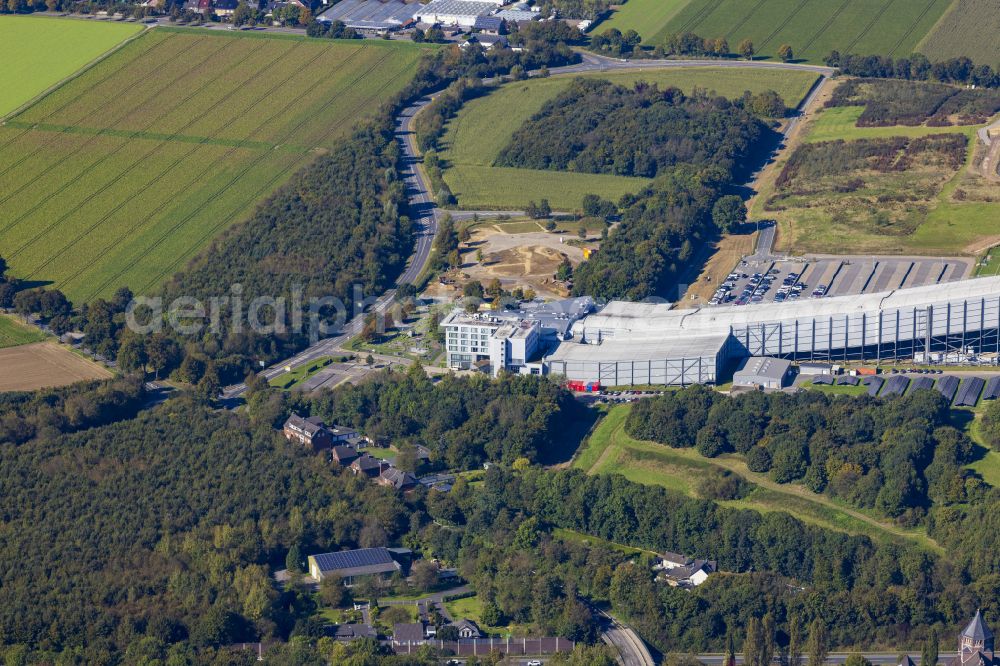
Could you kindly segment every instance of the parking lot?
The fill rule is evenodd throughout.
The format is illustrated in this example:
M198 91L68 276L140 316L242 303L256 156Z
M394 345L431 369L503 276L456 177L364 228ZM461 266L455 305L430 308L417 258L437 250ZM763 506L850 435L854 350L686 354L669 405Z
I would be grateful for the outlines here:
M710 305L743 305L772 302L792 302L807 299L881 292L907 287L930 285L963 279L971 274L974 262L970 259L958 258L843 257L816 257L801 259L781 259L761 261L743 261L733 271L711 300Z

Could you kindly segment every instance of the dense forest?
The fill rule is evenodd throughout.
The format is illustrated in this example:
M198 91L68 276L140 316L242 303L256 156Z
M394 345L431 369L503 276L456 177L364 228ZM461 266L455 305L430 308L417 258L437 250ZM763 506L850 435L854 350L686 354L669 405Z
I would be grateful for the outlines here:
M623 199L621 221L602 244L601 251L575 268L573 291L575 295L590 295L596 298L637 300L656 295L667 296L694 257L698 248L715 237L720 227L713 218L713 211L728 180L728 175L721 169L714 167L698 169L684 165L664 172L647 188L635 196Z
M653 177L663 170L682 163L698 167L716 165L736 176L747 172L748 161L770 137L767 126L749 112L722 97L686 96L676 88L661 89L641 82L630 88L614 85L610 81L578 78L565 90L548 102L513 135L510 142L497 157L496 166L602 173L630 176Z
M849 79L836 87L831 97L826 103L827 107L855 106L860 105L865 107L857 122L858 127L878 127L898 125L916 125L945 126L954 124L953 119L960 124L976 124L984 122L1000 111L1000 90L960 88L952 85L921 81L884 79Z
M626 421L626 431L633 437L679 447L695 447L702 455L713 457L727 453L741 454L752 472L766 473L777 483L801 483L815 493L825 493L913 526L924 519L931 508L1000 498L983 480L964 467L975 459L975 444L951 425L948 402L935 391L921 391L902 397L882 401L866 398L831 398L819 392L801 392L795 395L750 393L728 398L701 386L636 403Z
M948 408L936 393L921 393L891 401L755 394L730 399L699 387L635 404L627 427L631 433L706 452L768 450L769 473L808 483L822 464L827 492L864 490L881 511L895 488L918 502L905 510L942 543L956 544L947 559L919 550L810 526L782 513L760 514L609 476L545 469L526 460L570 439L568 424L580 407L547 380L526 377L430 382L416 369L315 396L290 396L255 384L244 413L217 413L184 396L133 417L70 434L47 428L18 443L0 443L2 526L0 530L0 650L9 658L68 664L245 662L224 652L231 642L262 639L273 644L268 663L431 664L429 652L402 661L374 642L343 646L326 639L316 610L327 599L298 586L275 587L270 576L311 552L400 543L457 567L482 597L487 617L587 643L599 640L588 603L606 603L663 652L722 650L729 636L741 644L749 618L771 614L780 646L792 620L825 628L830 646L912 646L934 628L952 628L979 606L993 613L1000 547L988 526L996 522L996 494L961 469L971 450L967 439L948 425ZM477 483L459 478L450 493L420 489L405 495L363 480L286 441L274 428L292 409L363 427L402 450L422 442L449 465L498 460ZM669 550L717 560L723 572L691 592L654 582L650 553L630 554L602 540L655 552ZM36 415L73 397L19 396L0 403L0 417ZM600 651L572 663L607 664Z

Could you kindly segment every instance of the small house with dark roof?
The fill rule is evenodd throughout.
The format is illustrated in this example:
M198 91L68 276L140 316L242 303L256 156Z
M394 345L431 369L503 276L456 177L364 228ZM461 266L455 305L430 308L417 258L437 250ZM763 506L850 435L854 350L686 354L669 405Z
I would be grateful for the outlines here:
M418 645L423 644L426 640L426 634L425 625L421 622L417 623L405 623L395 624L393 630L392 641L394 645Z
M908 655L904 655L898 665L899 666L916 666L913 660Z
M974 617L959 635L958 654L949 661L948 666L998 666L994 651L995 640L994 635L983 619L981 612L977 610Z
M377 636L373 627L363 624L345 624L341 625L337 625L334 632L334 636L336 640L345 641L349 641L364 638L376 638Z
M408 490L416 486L418 483L417 479L411 474L403 471L397 468L388 468L382 472L377 481L381 485L391 487L397 490Z
M482 632L474 621L467 619L462 619L449 624L457 629L459 638L465 639L474 638L482 638Z
M481 15L476 18L473 28L475 31L495 35L499 35L502 31L504 27L504 23L503 19L496 16L488 15Z
M287 439L311 448L315 451L330 448L333 444L333 439L322 420L316 416L304 418L294 412L286 421L283 427L283 433Z
M362 454L355 460L351 463L350 468L355 474L362 474L371 478L378 478L384 471L390 467L387 462L366 454Z
M334 445L331 454L333 460L343 467L346 467L352 464L359 456L358 452L352 446L346 445Z
M668 570L676 568L690 565L693 560L686 556L677 553L669 552L664 552L660 557L660 562L661 568Z
M345 586L349 587L362 578L373 576L383 578L401 571L401 566L392 556L389 550L383 547L378 547L310 555L307 559L310 576L317 581L321 581L328 576L337 575L341 577Z

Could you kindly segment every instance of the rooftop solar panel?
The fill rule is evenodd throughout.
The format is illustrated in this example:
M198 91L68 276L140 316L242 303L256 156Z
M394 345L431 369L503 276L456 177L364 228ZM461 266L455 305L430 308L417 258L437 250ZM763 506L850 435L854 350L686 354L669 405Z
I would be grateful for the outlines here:
M858 385L859 381L857 377L853 376L842 376L837 378L836 384L841 385Z
M832 385L834 381L833 377L825 375L820 375L815 377L810 381L814 385Z
M905 375L894 375L888 379L882 393L883 396L898 395L902 395L905 391L910 381Z
M387 549L380 547L319 554L314 557L321 570L326 571L348 569L391 564L393 561Z
M952 376L942 376L936 383L934 388L946 398L949 402L954 398L959 386L959 378Z
M992 400L1000 397L1000 376L994 376L989 379L983 394L983 400Z
M957 406L976 406L979 396L985 384L983 379L976 377L971 377L965 379L962 383L956 396L954 403Z
M883 378L877 377L867 377L863 380L864 384L868 386L868 395L873 396L877 395L884 382Z
M926 377L918 377L913 379L909 388L909 392L913 392L919 390L924 390L932 388L933 384L933 379Z

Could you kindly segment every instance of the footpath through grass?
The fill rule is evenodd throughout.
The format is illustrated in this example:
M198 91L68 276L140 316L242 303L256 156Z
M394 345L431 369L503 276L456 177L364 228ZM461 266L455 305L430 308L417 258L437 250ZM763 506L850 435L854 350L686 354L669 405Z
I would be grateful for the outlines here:
M751 472L740 457L733 455L705 458L692 449L678 449L652 442L635 440L623 430L630 405L614 406L595 430L575 459L573 466L590 474L618 473L635 482L647 485L656 485L695 497L698 480L711 470L724 470L737 474L757 487L742 500L719 502L726 506L751 509L763 513L779 511L788 513L807 523L851 534L863 534L877 540L914 544L937 553L944 552L923 530L902 528L822 494L815 494L798 484L778 484L764 474Z
M0 70L0 119L80 69L126 39L138 33L143 26L135 24L99 22L43 17L4 15L0 17L0 50L4 57L4 65Z
M522 209L532 200L548 199L552 207L558 210L578 209L584 195L592 193L616 201L624 194L638 191L648 184L649 179L585 173L493 167L496 158L517 130L549 101L569 86L576 75L559 75L550 77L507 83L485 96L469 101L449 124L443 143L442 158L447 166L444 177L462 209ZM705 66L612 72L592 72L582 76L609 80L619 85L630 86L640 80L657 84L661 87L674 86L688 93L697 88L712 91L728 98L739 97L744 91L759 92L772 89L779 93L789 106L795 106L807 95L817 78L816 73L765 69L749 70Z
M48 337L37 328L23 324L13 317L6 315L0 315L0 348L4 348L11 347L43 341Z

